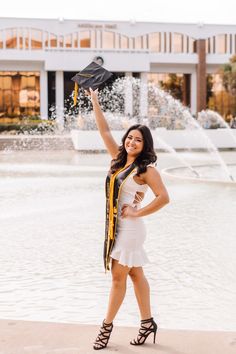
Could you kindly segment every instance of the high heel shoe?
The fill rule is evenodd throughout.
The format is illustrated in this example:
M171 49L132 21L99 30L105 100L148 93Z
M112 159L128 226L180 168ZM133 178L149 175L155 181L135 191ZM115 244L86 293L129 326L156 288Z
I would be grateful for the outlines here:
M104 322L106 321L104 320L102 325L100 329L100 331L94 343L93 349L96 350L98 350L106 348L107 345L113 328L113 324L112 322L108 324Z
M138 333L137 340L135 339L130 342L131 345L143 345L145 342L148 336L152 333L154 334L153 341L154 344L155 342L157 329L158 327L152 317L150 319L142 320L141 321L141 326Z

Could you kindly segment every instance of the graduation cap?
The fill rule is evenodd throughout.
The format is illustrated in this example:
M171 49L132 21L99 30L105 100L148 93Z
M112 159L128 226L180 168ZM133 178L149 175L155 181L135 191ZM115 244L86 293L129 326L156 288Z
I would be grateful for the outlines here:
M72 78L72 79L75 83L74 98L73 96L74 101L74 105L76 105L79 87L81 87L85 89L85 90L89 90L90 87L94 90L104 85L104 84L113 74L105 69L101 66L95 62L93 61L85 68L73 77Z

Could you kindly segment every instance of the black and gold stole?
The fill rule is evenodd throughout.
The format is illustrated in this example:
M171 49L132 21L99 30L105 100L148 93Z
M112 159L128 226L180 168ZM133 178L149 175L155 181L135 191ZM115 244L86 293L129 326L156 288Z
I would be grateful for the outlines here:
M127 177L132 173L135 168L135 164L134 163L126 167L122 168L112 174L109 173L106 179L105 190L106 188L106 214L105 233L104 250L103 254L105 271L110 269L110 255L115 243L116 238L117 234L117 218L119 199L122 186Z

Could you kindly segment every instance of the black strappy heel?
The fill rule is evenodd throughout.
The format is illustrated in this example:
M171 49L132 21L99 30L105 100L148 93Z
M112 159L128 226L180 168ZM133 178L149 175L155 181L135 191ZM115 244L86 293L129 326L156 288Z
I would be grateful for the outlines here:
M94 350L98 350L106 348L107 345L113 328L113 324L112 322L108 324L104 322L106 321L104 320L102 325L100 329L100 331L94 343L94 347L93 345Z
M152 316L150 319L142 320L141 321L141 326L138 333L137 340L135 339L129 343L132 345L143 345L145 342L148 336L152 333L154 333L153 343L155 343L156 334L158 326L157 325L153 319ZM145 325L149 324L150 323L149 327Z

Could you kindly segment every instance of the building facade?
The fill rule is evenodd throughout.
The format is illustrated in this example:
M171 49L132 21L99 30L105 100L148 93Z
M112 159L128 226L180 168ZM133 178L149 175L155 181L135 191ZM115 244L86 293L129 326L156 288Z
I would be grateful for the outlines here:
M119 22L52 19L34 19L0 18L0 117L6 117L10 118L24 115L35 116L47 119L50 113L50 107L55 104L57 120L63 119L65 100L74 88L70 78L98 56L103 59L105 68L121 76L132 77L139 77L143 84L150 82L164 82L170 74L181 81L181 101L195 114L208 106L207 76L213 74L236 53L236 25L178 24L174 23ZM150 108L148 104L142 104L142 115L147 117ZM125 113L132 115L132 102L127 102L125 106ZM148 101L143 92L141 98L143 102Z

